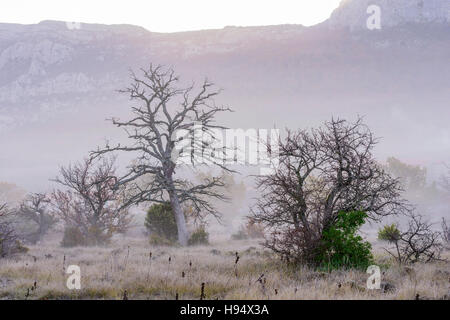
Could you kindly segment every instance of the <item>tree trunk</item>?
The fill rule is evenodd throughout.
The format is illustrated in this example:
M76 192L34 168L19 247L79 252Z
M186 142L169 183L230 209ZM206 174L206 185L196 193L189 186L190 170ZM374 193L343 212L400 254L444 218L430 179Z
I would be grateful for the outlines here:
M37 240L36 242L37 242L41 241L43 237L45 232L44 229L44 218L43 213L40 213L39 216L39 224Z
M178 235L178 239L179 243L183 246L187 246L188 242L188 234L185 217L178 198L177 194L174 192L169 192L171 206L175 216L175 220L177 225Z

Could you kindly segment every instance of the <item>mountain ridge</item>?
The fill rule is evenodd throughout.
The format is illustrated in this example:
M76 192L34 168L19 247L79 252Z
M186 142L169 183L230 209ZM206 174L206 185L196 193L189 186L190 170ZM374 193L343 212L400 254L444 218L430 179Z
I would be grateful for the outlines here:
M35 24L0 23L0 28L7 26L12 26L25 28L44 28L58 30L72 29L82 28L91 31L114 31L127 33L133 31L145 32L153 34L182 34L209 31L217 31L235 28L238 29L250 29L275 28L287 26L299 28L309 28L327 24L335 27L340 26L363 29L366 28L366 22L371 13L367 9L371 6L378 6L381 10L383 24L388 27L411 23L450 23L450 0L342 0L337 8L333 10L328 19L320 23L307 27L300 24L286 24L251 26L226 26L222 28L192 30L171 32L155 32L138 25L122 23L118 24L87 23L83 22L70 22L55 20L43 20Z
M364 115L376 134L385 138L379 157L392 156L425 164L445 158L450 152L450 131L447 123L450 113L448 106L450 81L450 32L446 23L422 23L402 24L373 31L363 28L332 27L326 22L314 26L288 25L253 27L237 27L177 33L155 33L133 26L80 25L80 29L70 29L62 22L45 22L40 25L21 26L0 24L0 144L5 151L0 154L0 167L4 168L0 180L13 181L25 186L32 184L23 173L33 166L43 167L38 177L32 176L32 181L45 181L56 174L53 170L57 166L77 159L107 138L119 139L118 134L105 119L113 116L126 117L130 101L116 92L129 83L129 68L136 70L151 63L172 66L186 84L193 80L199 82L206 76L224 90L217 103L231 105L236 112L222 119L229 127L238 128L306 127L319 124L333 116L352 119L357 115ZM425 151L416 150L416 144L422 145ZM21 160L12 157L21 154Z
M369 7L377 6L380 10L380 16L381 28L386 27L390 27L412 23L435 23L450 24L450 0L343 0L338 7L332 13L327 22L330 26L337 27L347 27L353 30L367 28L366 23L369 16L373 14Z

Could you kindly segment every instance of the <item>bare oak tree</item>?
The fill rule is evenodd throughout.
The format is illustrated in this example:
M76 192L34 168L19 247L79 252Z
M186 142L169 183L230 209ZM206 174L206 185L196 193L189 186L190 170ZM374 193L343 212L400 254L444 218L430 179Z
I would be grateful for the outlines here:
M99 159L86 159L82 162L60 169L60 176L53 180L65 188L62 190L55 190L51 196L56 215L64 221L67 227L77 228L88 241L89 244L99 244L105 241L116 232L124 232L127 228L130 222L129 212L123 205L123 188L116 188L117 178L115 172L115 158L101 158Z
M210 198L225 199L223 195L215 190L224 185L220 177L206 178L203 182L195 184L185 179L177 178L176 173L177 163L176 159L179 152L175 143L182 139L176 135L182 131L187 135L192 136L196 126L201 126L203 135L206 139L198 141L194 139L191 146L192 150L204 150L208 148L209 142L216 140L215 131L225 128L215 123L215 116L220 112L231 110L228 108L216 106L213 99L220 91L212 90L213 84L205 80L198 92L194 93L194 85L186 88L179 88L179 79L171 68L167 70L160 66L150 66L148 70L141 69L143 75L139 77L133 73L131 86L121 92L127 94L136 104L131 107L133 118L127 121L111 120L115 126L124 128L132 144L125 146L119 145L98 150L92 154L95 156L115 151L132 152L136 155L136 159L128 168L128 172L119 180L119 185L126 185L129 196L128 204L138 204L143 202L170 203L175 216L178 232L178 240L181 245L188 245L188 233L182 205L187 203L194 209L197 214L212 214L218 217L216 210L210 202ZM211 158L209 164L228 170L221 161ZM151 176L147 183L140 183L145 176Z
M41 193L35 193L27 196L25 200L21 203L17 212L18 215L27 220L30 221L37 226L37 230L26 236L31 242L35 243L41 240L56 223L57 219L49 207L50 201L49 197L45 194Z
M372 156L372 151L377 141L367 126L359 119L354 123L333 119L320 128L311 130L287 131L287 138L279 142L279 164L272 175L257 177L257 185L261 195L252 211L250 219L255 222L262 223L271 234L265 245L286 258L306 263L313 263L324 231L335 223L340 212L361 211L366 212L370 220L378 220L384 216L404 212L407 208L407 203L400 198L402 190L398 181L385 172Z

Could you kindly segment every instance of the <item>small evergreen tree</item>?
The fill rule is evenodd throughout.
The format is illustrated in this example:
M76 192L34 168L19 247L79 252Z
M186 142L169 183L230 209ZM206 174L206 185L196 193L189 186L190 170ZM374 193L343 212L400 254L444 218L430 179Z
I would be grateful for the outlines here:
M178 237L177 225L176 224L175 217L173 213L171 205L168 203L161 204L153 204L147 212L144 225L151 234L155 234L168 240L176 240Z
M378 239L383 241L387 241L393 243L397 242L400 238L401 235L399 230L396 224L392 224L390 225L386 225L381 229L378 232Z

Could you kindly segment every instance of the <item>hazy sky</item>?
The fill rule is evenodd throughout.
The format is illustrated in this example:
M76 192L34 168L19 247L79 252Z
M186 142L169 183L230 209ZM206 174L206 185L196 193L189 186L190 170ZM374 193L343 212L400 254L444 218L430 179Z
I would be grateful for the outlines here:
M56 20L80 22L112 24L123 23L138 25L142 26L151 31L164 32L218 28L231 25L242 26L284 24L295 24L312 25L324 21L338 5L341 0L63 0L1 0L0 22L31 24L44 20Z

